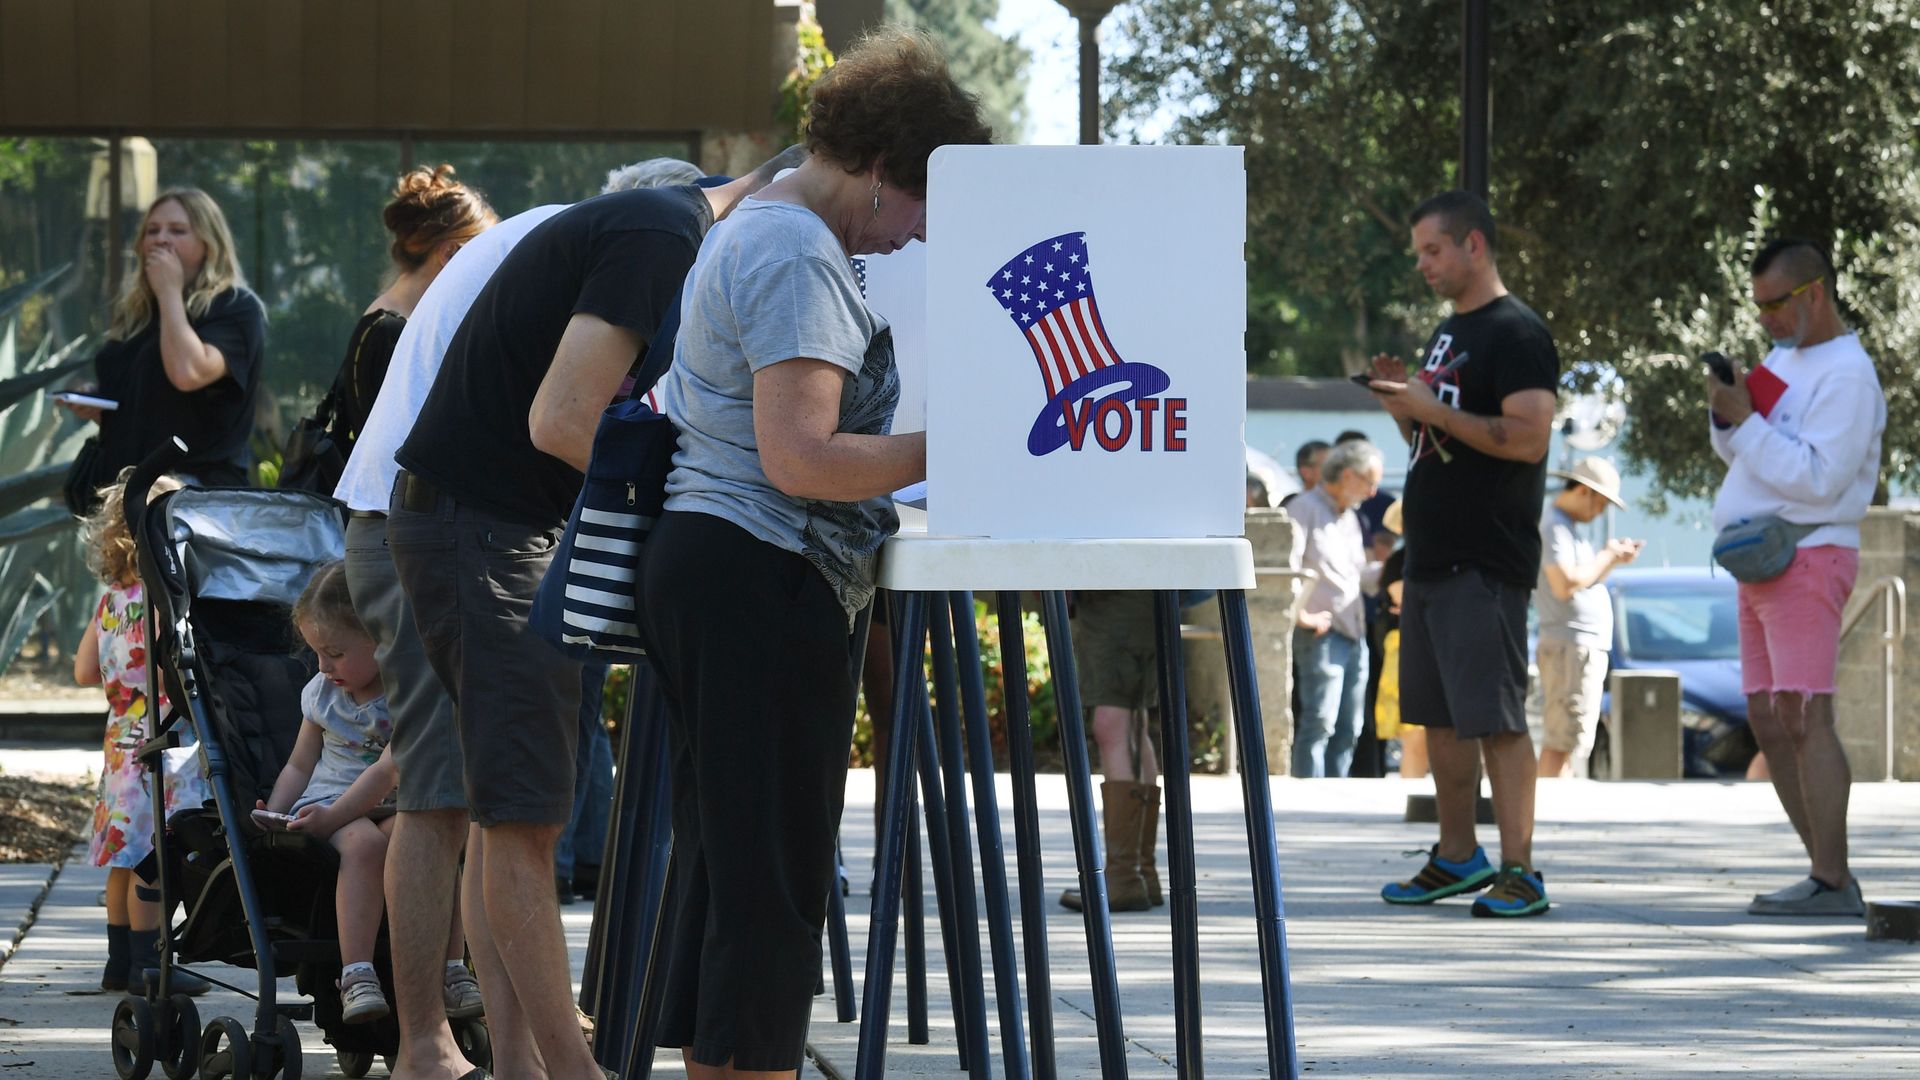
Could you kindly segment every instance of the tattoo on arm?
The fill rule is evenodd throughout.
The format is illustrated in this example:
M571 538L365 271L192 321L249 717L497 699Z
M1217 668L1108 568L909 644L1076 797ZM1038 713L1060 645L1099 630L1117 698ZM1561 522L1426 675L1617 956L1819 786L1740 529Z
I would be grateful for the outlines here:
M1497 445L1504 446L1508 443L1508 436L1503 417L1493 417L1488 419L1488 427L1490 436Z

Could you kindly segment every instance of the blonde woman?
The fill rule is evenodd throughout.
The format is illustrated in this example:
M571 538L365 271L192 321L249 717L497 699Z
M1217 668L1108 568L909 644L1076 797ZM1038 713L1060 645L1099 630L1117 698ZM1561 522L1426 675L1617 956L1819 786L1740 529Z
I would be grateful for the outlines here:
M68 405L80 418L101 425L88 476L73 478L90 489L111 483L121 471L176 435L190 448L187 456L172 472L193 483L228 485L247 484L251 462L248 447L265 335L265 311L259 299L243 283L231 233L221 210L205 192L192 188L172 188L161 193L145 213L132 252L137 264L114 303L107 341L94 357L96 385L88 392L118 403L112 410Z

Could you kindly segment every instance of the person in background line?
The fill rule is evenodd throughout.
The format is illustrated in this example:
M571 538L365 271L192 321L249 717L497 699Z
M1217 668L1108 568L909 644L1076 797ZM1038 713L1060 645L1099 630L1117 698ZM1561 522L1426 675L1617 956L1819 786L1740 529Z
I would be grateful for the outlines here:
M1748 912L1760 915L1862 915L1861 887L1850 871L1846 823L1852 774L1835 728L1834 697L1841 614L1857 577L1861 523L1875 490L1888 408L1872 360L1838 315L1833 267L1819 247L1805 240L1778 238L1763 246L1751 265L1752 302L1775 347L1750 374L1735 368L1731 385L1707 375L1711 445L1729 468L1712 510L1715 529L1762 517L1778 518L1798 540L1791 564L1778 578L1738 585L1742 680L1752 730L1766 758L1773 786L1811 861L1810 874L1800 882L1754 898Z
M1345 777L1350 769L1364 714L1364 696L1369 653L1361 594L1376 590L1380 563L1369 559L1354 508L1376 492L1384 469L1380 451L1364 439L1337 443L1320 468L1321 483L1295 500L1290 510L1297 524L1295 562L1318 575L1294 628L1293 657L1301 704L1293 750L1292 775L1298 778Z
M1370 629L1381 656L1377 680L1369 691L1376 694L1376 734L1381 741L1396 740L1400 743L1399 775L1404 779L1424 777L1429 771L1424 727L1402 723L1399 686L1399 651L1401 605L1403 597L1406 546L1403 542L1382 561L1380 583L1380 617ZM1395 499L1383 516L1383 534L1399 537L1404 529L1401 502Z
M1426 200L1410 216L1418 271L1453 310L1433 335L1414 378L1391 356L1375 356L1373 388L1409 443L1410 462L1402 506L1408 541L1401 623L1401 701L1403 722L1426 726L1441 834L1425 866L1411 881L1386 885L1380 895L1390 903L1421 904L1492 885L1471 907L1475 917L1539 916L1549 908L1543 878L1531 862L1536 761L1523 705L1527 689L1526 608L1540 562L1539 520L1560 362L1550 332L1536 313L1506 291L1495 260L1495 223L1483 200L1455 190ZM1474 839L1478 765L1485 760L1501 839L1501 862L1497 872Z
M1332 447L1327 443L1319 440L1309 440L1298 448L1295 455L1295 467L1301 482L1301 490L1283 498L1280 505L1285 508L1302 493L1318 487L1321 464Z
M182 187L164 190L148 208L133 242L137 267L128 275L113 306L106 343L94 354L95 382L79 390L120 403L116 410L62 403L80 419L101 425L88 476L70 478L69 491L83 485L88 492L112 484L120 473L177 435L189 448L173 475L188 483L242 486L250 481L252 457L249 445L266 331L265 308L245 285L231 232L217 204L202 190Z
M1571 777L1586 760L1595 743L1613 633L1613 606L1603 582L1614 568L1633 562L1645 541L1611 538L1599 553L1576 529L1600 517L1609 505L1622 507L1619 474L1607 459L1592 457L1576 462L1570 471L1550 473L1567 483L1547 507L1541 522L1543 558L1535 596L1538 619L1536 660L1543 702L1544 737L1537 770L1543 778Z

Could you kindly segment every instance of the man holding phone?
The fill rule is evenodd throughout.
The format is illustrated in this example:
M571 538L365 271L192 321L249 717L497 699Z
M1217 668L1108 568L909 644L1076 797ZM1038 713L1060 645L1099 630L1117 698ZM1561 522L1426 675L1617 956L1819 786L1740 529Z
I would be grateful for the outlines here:
M1613 612L1604 581L1614 568L1633 562L1645 541L1612 538L1598 551L1576 528L1596 520L1610 505L1623 508L1618 470L1605 458L1589 457L1576 462L1570 470L1550 473L1566 482L1543 514L1540 529L1544 551L1536 593L1538 628L1536 659L1542 692L1545 734L1537 768L1541 777L1572 777L1594 747L1613 634Z
M1476 917L1519 917L1543 914L1550 906L1531 852L1537 763L1523 708L1527 685L1526 612L1541 557L1539 520L1559 371L1558 353L1543 320L1504 288L1495 260L1495 225L1485 201L1466 191L1450 191L1426 200L1409 216L1418 271L1454 311L1433 334L1415 378L1392 356L1375 356L1370 386L1412 447L1402 507L1408 541L1401 618L1400 683L1402 722L1426 728L1440 835L1425 866L1409 881L1386 885L1381 897L1392 904L1421 904L1490 887L1471 909ZM1497 872L1474 838L1479 765L1485 760L1501 841L1501 860Z
M1751 915L1858 916L1865 912L1860 887L1849 871L1846 822L1851 774L1835 725L1836 667L1842 612L1858 573L1860 528L1877 482L1887 406L1872 360L1836 311L1833 268L1820 248L1804 240L1778 238L1763 247L1752 262L1752 301L1774 348L1751 373L1732 367L1732 380L1706 376L1712 448L1729 466L1712 511L1715 529L1771 516L1800 533L1790 566L1772 580L1740 582L1738 607L1743 691L1748 697L1749 725L1766 759L1772 784L1811 861L1807 878L1752 900Z

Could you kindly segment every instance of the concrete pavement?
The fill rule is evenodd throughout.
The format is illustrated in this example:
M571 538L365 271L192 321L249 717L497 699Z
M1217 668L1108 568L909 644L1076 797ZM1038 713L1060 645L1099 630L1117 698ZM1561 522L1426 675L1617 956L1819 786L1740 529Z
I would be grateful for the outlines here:
M1429 790L1421 781L1283 781L1274 784L1302 1075L1395 1077L1896 1077L1920 1074L1920 952L1913 946L1865 942L1860 920L1777 921L1745 916L1746 899L1804 874L1796 843L1765 785L1543 783L1536 852L1556 908L1545 917L1514 922L1469 919L1464 899L1416 909L1387 907L1375 895L1382 881L1411 874L1432 829L1399 821L1406 793ZM115 998L86 991L98 981L104 911L94 902L105 876L80 856L60 872L17 952L0 970L0 1073L57 1079L112 1076L105 1037ZM1195 777L1206 1070L1215 1077L1266 1076L1259 977L1237 780ZM1164 910L1114 917L1131 1076L1174 1076L1168 919ZM1920 898L1920 785L1856 785L1852 833L1856 866L1869 898ZM1098 1074L1080 916L1051 905L1048 926L1057 1056L1062 1077ZM902 1076L959 1076L932 898L928 897L932 1045L906 1045L904 980L896 975L888 1074ZM855 772L850 781L843 849L856 885L848 902L858 984L869 900L864 887L871 850L871 773ZM1063 782L1043 776L1040 790L1049 895L1074 881ZM817 999L811 1040L829 1072L853 1070L857 1027L835 1023L831 998ZM0 921L18 922L22 902L50 870L15 867L0 875ZM315 1028L302 1024L308 1076L339 1075ZM573 905L562 915L578 972L591 919L587 906ZM244 1013L239 1000L217 991L200 1001L202 1017ZM0 747L0 769L29 772L39 762ZM661 1054L656 1075L679 1075L677 1055ZM995 1055L1003 1052L990 996Z

